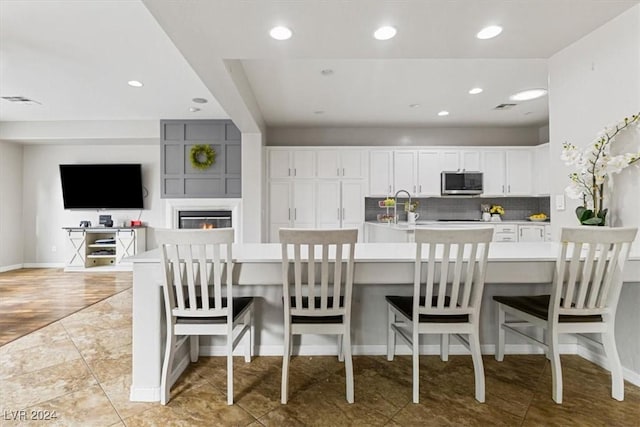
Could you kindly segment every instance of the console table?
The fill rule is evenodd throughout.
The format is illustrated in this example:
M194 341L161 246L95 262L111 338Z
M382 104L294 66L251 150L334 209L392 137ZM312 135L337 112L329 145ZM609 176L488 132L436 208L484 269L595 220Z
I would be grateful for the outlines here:
M124 259L145 251L146 245L146 229L142 227L63 227L67 234L67 263L64 271L131 271L132 265L127 262L122 263Z

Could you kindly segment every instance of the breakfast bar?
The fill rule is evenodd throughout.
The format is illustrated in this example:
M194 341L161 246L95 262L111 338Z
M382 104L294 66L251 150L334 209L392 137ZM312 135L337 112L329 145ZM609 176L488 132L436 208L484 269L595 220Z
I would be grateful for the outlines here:
M383 295L390 293L411 295L415 254L415 245L411 243L362 243L356 245L355 260L354 294L352 308L352 338L354 354L386 354L386 310ZM160 256L158 248L127 258L133 265L133 307L132 382L130 396L131 401L158 401L164 336L164 315L162 302ZM481 319L481 341L483 353L492 353L495 326L494 309L490 299L496 290L503 294L524 294L544 291L552 278L559 244L552 242L531 243L494 243L490 246ZM234 283L239 285L234 295L252 295L257 297L255 355L282 355L281 248L280 244L241 244L233 245L233 255L235 259ZM294 354L315 355L336 354L336 342L326 337L313 337L294 343ZM640 255L634 254L626 265L624 281L640 285ZM201 341L201 355L223 355L222 342ZM179 373L189 362L186 350L182 356L178 356L173 370ZM436 341L425 340L422 344L426 354L435 354L437 349ZM462 346L451 345L451 353L462 352ZM518 351L525 351L527 347L521 345ZM523 285L507 287L512 284Z

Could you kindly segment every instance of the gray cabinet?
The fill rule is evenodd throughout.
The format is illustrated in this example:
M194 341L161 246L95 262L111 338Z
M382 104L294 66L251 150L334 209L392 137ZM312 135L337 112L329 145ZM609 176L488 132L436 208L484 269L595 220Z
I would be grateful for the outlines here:
M161 120L161 180L162 198L234 198L241 197L241 133L231 120ZM209 144L216 154L214 165L204 170L194 168L191 164L189 157L191 148L199 144Z

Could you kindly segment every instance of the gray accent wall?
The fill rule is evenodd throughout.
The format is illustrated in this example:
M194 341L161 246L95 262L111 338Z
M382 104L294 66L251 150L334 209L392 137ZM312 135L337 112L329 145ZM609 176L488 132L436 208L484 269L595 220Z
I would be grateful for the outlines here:
M162 198L241 198L241 133L231 120L161 120L161 178ZM214 164L207 169L203 170L192 167L189 157L191 148L198 144L208 144L214 149L216 156Z

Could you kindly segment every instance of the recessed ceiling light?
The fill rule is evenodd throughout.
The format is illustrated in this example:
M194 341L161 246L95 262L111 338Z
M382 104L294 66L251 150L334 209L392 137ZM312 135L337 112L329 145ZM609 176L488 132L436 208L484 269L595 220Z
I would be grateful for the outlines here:
M509 99L515 101L523 101L532 100L546 95L548 90L540 88L535 89L530 89L519 92L511 95Z
M474 95L478 94L483 92L483 89L478 87L477 87L470 89L468 93Z
M191 112L197 112L201 110L200 108L194 107L190 107L189 110Z
M197 97L192 99L192 101L195 103L203 104L208 102L208 100L204 98L202 98Z
M135 88L143 87L143 83L139 81L135 80L130 80L132 81L128 81L127 84L132 87L137 87Z
M385 26L378 28L374 33L374 38L378 40L388 40L392 38L396 35L397 31L395 27L389 26Z
M334 72L332 69L324 69L320 71L323 76L329 76L335 73Z
M443 111L438 112L438 116L448 116L450 113L447 111L445 110L441 110Z
M490 26L488 26L479 31L476 36L479 39L490 39L495 37L499 35L502 31L502 27L494 25Z
M287 40L292 37L292 32L289 28L282 26L277 26L273 28L272 28L269 33L272 38L280 41Z
M413 103L415 104L409 104L409 107L412 108L419 108L421 105L417 103Z
M322 110L318 110L313 112L315 113L313 114L319 115L323 114L326 112Z

